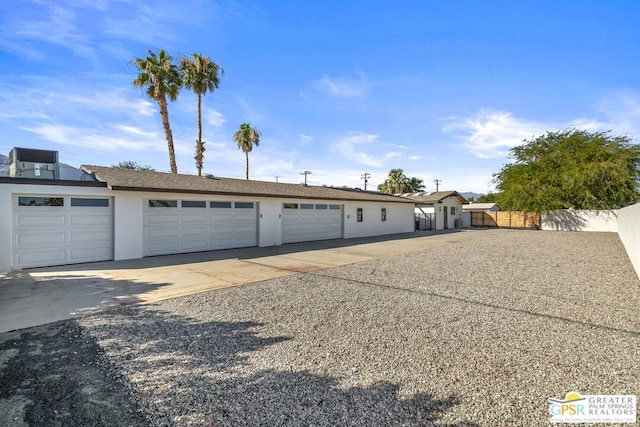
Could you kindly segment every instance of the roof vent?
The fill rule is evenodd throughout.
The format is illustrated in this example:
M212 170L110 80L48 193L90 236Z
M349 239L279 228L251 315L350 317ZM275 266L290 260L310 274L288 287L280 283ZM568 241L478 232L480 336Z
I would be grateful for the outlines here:
M60 179L60 175L57 151L22 148L15 147L9 152L10 172L10 176L18 178L53 179Z

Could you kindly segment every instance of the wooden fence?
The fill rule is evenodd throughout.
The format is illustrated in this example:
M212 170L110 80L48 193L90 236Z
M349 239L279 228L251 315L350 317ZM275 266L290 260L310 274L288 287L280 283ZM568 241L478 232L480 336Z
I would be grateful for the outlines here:
M471 212L471 226L495 227L514 228L531 228L534 226L540 229L540 215L536 212L512 211L499 211L497 212Z

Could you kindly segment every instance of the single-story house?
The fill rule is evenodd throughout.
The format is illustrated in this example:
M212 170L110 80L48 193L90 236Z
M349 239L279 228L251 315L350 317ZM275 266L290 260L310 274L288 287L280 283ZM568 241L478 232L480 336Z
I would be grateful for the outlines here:
M6 236L0 248L0 271L20 270L26 268L98 261L133 259L150 256L243 247L280 245L287 243L332 239L341 239L408 232L414 231L414 203L407 199L382 193L318 186L131 170L97 166L82 166L82 180L59 180L43 172L39 177L0 177L0 235ZM42 171L52 169L44 165L38 165Z
M453 228L460 228L470 224L463 224L462 217L462 206L468 202L465 198L456 191L439 191L432 193L421 192L417 193L407 193L400 195L414 201L415 205L414 214L414 219L417 229L428 229L439 230Z
M496 212L501 210L500 206L496 203L475 203L471 202L473 203L465 204L462 208L463 212Z

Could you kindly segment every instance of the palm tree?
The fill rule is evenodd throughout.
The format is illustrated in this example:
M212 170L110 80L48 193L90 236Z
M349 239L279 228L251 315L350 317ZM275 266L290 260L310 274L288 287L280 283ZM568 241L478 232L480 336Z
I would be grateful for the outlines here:
M219 77L218 73L224 74L224 70L219 64L212 62L210 58L201 54L192 53L190 57L182 57L180 64L180 68L183 84L187 89L191 89L197 96L198 102L197 106L198 122L198 137L196 140L196 151L194 156L199 177L201 174L205 147L202 138L201 103L201 97L208 92L212 92L219 87Z
M248 153L252 151L254 145L259 147L259 142L261 134L259 130L251 128L250 123L242 123L239 130L235 132L233 138L237 142L238 148L244 152L246 156L246 179L249 180L249 160Z
M169 151L170 168L172 173L177 173L177 169L174 149L173 138L169 122L167 106L167 95L171 101L176 101L181 85L181 80L179 71L176 65L172 63L172 57L166 54L165 49L160 49L157 54L148 49L149 56L143 58L137 57L132 61L140 72L133 81L133 86L142 88L146 87L146 93L149 98L154 100L158 103Z
M418 192L424 189L423 180L416 177L412 177L410 178L405 175L403 169L392 169L389 173L388 178L383 183L378 186L378 191L385 193L393 194Z
M406 191L404 192L413 193L423 191L424 191L425 187L423 183L423 180L416 177L412 177L408 179Z

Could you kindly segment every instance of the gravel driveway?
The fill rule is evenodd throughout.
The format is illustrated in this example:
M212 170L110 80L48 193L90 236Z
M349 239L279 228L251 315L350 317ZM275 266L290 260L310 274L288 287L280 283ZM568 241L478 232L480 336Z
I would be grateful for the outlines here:
M0 335L0 425L24 425L302 425L465 425L549 425L547 399L575 391L584 394L640 394L640 283L615 233L577 233L505 230L496 240L476 239L409 254L312 272L109 312L76 320Z

